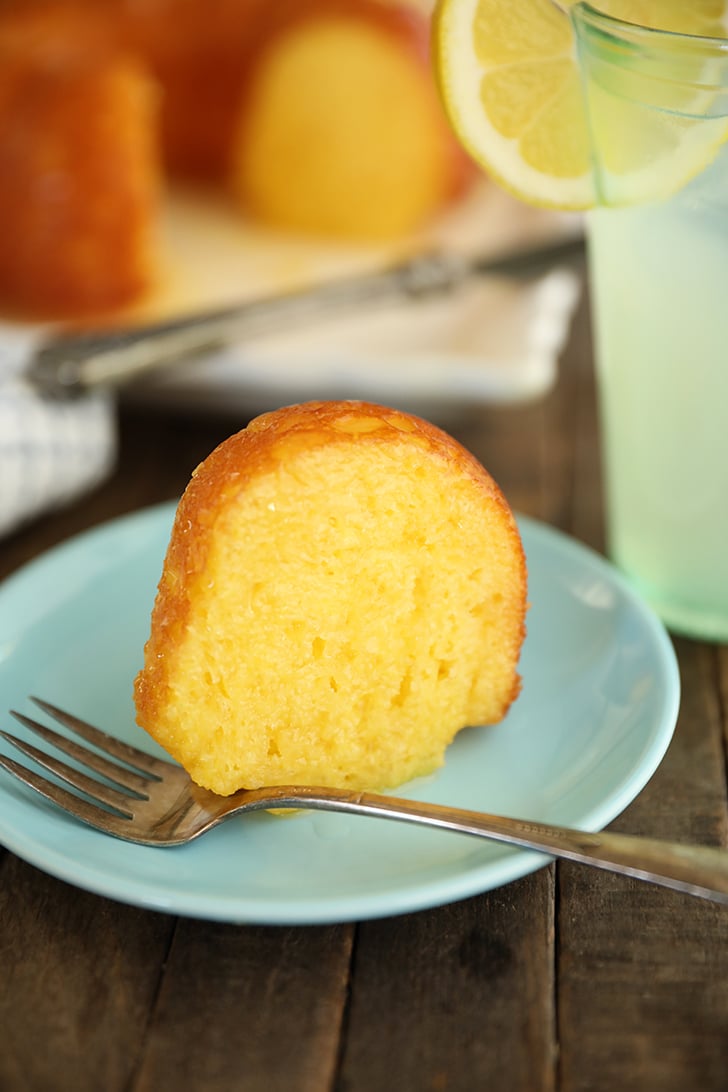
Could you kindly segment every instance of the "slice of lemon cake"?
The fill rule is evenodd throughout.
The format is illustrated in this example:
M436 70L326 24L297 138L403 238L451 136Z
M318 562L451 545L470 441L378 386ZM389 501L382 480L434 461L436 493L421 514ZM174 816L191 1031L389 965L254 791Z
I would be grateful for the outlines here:
M307 403L265 414L223 443L197 468L178 508L154 608L144 666L134 683L138 723L187 769L194 781L222 795L243 787L300 783L378 789L396 786L441 765L447 745L462 727L499 722L519 692L518 659L525 631L527 566L515 520L499 488L477 460L450 436L419 418L374 404L344 401Z

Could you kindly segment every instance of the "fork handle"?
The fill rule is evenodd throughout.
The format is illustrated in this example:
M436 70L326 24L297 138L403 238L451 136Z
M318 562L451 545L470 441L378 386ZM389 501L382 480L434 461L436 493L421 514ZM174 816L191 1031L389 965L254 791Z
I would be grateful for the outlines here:
M324 810L393 819L461 833L514 845L626 875L728 905L728 851L722 848L674 843L637 836L608 832L590 833L569 828L366 792L341 792L334 790L296 787L277 790L273 801L269 790L265 790L265 802L259 806ZM248 799L256 793L247 792Z

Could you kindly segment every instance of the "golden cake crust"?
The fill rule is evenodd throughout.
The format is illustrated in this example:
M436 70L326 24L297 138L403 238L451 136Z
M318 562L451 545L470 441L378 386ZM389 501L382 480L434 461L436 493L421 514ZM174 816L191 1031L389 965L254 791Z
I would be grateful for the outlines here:
M415 451L434 457L446 478L471 482L505 544L513 574L509 594L516 621L509 624L513 670L493 722L503 716L521 688L515 665L525 632L526 564L515 520L496 483L474 456L442 430L419 418L387 407L362 402L312 402L267 413L218 446L196 469L178 506L152 616L150 637L145 647L145 665L134 683L138 722L186 766L185 742L157 730L170 700L170 672L174 672L174 651L181 646L192 620L201 577L206 573L212 550L230 510L245 504L251 487L315 450L330 451L345 444L357 459L373 449ZM232 792L234 787L207 784L216 791Z

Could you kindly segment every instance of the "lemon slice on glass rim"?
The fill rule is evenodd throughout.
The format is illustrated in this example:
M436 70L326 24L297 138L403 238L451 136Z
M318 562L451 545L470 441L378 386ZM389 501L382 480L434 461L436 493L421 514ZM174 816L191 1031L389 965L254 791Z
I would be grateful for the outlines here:
M438 0L433 17L433 51L437 80L451 124L466 149L496 182L530 204L566 209L585 209L600 204L620 205L667 196L701 171L728 136L728 118L700 118L698 103L673 102L667 111L632 106L618 87L599 87L594 79L582 83L569 9L574 0ZM705 38L725 37L724 0L596 0L600 12L624 21ZM595 170L593 140L599 145L599 170Z

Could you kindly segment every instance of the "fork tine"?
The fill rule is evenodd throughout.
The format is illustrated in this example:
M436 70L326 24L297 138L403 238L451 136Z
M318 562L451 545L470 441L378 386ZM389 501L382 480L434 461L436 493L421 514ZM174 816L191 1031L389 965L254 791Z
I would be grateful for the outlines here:
M128 838L129 824L127 820L103 809L50 781L0 752L0 767L61 809L94 828L121 837Z
M88 748L21 713L11 710L12 716L49 744L93 771L110 780L118 786L138 795L145 795L149 780L148 776L143 776L125 766L121 766L88 749ZM11 739L15 743L15 736Z
M132 799L127 795L90 777L60 760L55 758L31 744L3 730L0 735L27 756L73 787L88 795L96 801L114 809L121 817L132 819L132 812L128 810Z
M50 716L91 744L115 758L129 764L140 772L150 777L161 780L173 764L153 756L137 748L106 733L87 722L38 697L31 696L31 700Z

